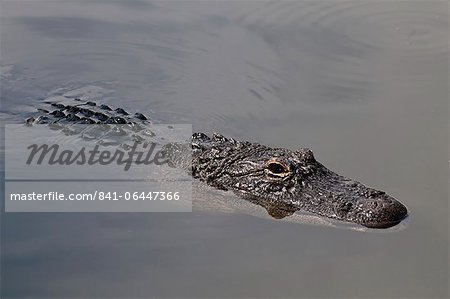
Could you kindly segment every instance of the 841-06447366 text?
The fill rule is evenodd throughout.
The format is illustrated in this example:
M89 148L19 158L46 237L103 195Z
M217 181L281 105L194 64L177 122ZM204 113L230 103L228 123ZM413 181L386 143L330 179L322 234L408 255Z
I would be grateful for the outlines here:
M112 192L96 191L92 193L73 193L67 194L59 192L38 193L34 192L30 193L10 193L10 200L14 201L18 200L49 201L65 201L67 200L72 201L76 200L77 201L115 201L122 200L131 201L129 200L154 201L158 200L179 201L181 196L179 191L173 192L160 191L138 192L139 191Z

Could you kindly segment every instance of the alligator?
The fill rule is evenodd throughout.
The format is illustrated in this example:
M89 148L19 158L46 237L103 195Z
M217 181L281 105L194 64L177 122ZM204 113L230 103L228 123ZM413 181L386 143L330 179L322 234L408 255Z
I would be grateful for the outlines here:
M396 199L382 191L368 187L359 182L340 175L330 170L316 160L312 151L306 147L295 150L281 148L273 148L249 141L239 141L216 133L209 135L202 133L194 133L188 143L170 143L165 146L165 150L174 167L188 168L193 177L217 189L233 192L242 198L265 208L272 217L280 219L300 211L372 228L388 228L400 223L408 214L407 208ZM41 108L24 122L28 125L39 124L48 124L54 126L69 124L119 124L128 126L134 132L139 131L152 121L142 113L130 114L122 108L113 109L107 105L71 97L69 104L56 101L47 101L48 108ZM190 153L186 157L192 160L187 163L183 158L182 152Z

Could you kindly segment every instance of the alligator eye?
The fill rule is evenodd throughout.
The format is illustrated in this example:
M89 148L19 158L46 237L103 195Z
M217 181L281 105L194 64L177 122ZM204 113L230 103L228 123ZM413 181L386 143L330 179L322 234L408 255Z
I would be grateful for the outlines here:
M282 165L278 163L270 163L268 166L268 170L275 174L280 174L286 172L286 170L283 165Z
M266 172L267 172L272 175L283 177L289 174L289 172L290 172L288 167L281 163L276 161L269 161L267 164Z

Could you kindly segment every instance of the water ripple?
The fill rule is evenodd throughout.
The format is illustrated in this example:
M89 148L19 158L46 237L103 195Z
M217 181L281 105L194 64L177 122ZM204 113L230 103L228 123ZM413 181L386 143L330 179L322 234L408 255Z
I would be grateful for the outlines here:
M448 3L436 1L419 2L403 1L388 2L384 1L329 1L327 2L273 2L256 9L251 13L242 13L238 20L247 25L267 28L295 26L297 28L305 28L309 27L329 29L348 36L355 41L371 47L406 51L424 51L432 53L442 53L448 51L449 26L448 21Z

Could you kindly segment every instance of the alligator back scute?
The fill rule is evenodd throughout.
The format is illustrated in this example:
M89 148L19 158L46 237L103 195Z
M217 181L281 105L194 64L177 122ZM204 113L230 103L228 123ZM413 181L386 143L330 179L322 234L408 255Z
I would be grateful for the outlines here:
M73 136L77 135L84 140L93 140L103 146L120 146L125 149L130 149L132 143L149 143L155 135L151 128L152 123L148 117L141 113L136 113L132 115L122 108L112 108L108 105L94 102L90 100L86 101L79 98L72 98L64 96L57 96L46 99L44 102L45 107L39 108L26 119L25 125L31 126L35 124L47 124L51 130L59 130L67 136ZM85 126L87 125L96 125L94 126Z

